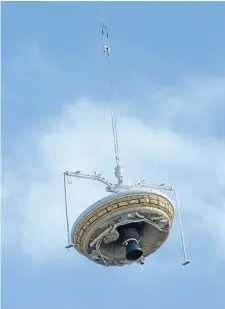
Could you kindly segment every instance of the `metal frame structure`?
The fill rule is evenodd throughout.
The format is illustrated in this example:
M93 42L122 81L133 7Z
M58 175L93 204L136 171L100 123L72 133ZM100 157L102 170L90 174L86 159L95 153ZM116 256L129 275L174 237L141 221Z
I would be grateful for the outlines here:
M142 181L138 183L133 185L129 185L123 184L123 172L122 168L117 166L115 169L115 175L118 180L118 184L113 184L110 182L100 174L94 172L94 174L87 174L80 171L72 172L67 172L69 171L64 172L64 183L65 205L67 231L68 243L64 248L68 249L76 245L70 243L70 232L68 216L67 190L66 184L66 180L69 177L92 180L100 182L106 186L106 191L112 193L117 193L123 191L127 191L129 194L129 190L134 189L140 187L155 189L164 190L168 192L169 191L171 195L174 194L174 203L178 213L179 225L182 245L183 257L184 259L182 265L188 265L191 261L187 257L186 247L185 242L182 222L180 208L178 203L176 191L174 187L163 184L153 184L148 182ZM73 182L69 181L67 182L70 184Z

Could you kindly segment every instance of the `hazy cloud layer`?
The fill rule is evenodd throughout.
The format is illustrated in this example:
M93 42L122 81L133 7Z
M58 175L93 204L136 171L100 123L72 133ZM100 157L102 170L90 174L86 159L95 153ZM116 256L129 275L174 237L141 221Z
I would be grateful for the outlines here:
M177 186L181 206L183 210L185 231L188 246L191 252L206 241L210 244L210 250L204 247L205 253L220 259L225 257L225 251L221 244L225 242L225 155L225 142L214 128L214 124L219 125L225 96L224 78L203 79L189 79L176 89L167 89L159 88L149 96L149 107L143 110L141 102L136 102L131 109L121 101L118 109L119 139L121 150L121 159L125 169L125 177L127 181L136 182L143 179L155 182L165 182ZM107 178L114 180L113 170L114 166L111 128L108 108L106 103L93 102L81 100L70 105L65 104L60 115L42 123L34 130L19 138L11 158L5 158L4 183L4 209L3 214L4 236L3 243L7 246L15 246L31 259L45 260L66 257L67 252L63 248L66 243L66 233L62 174L65 170L90 172L99 171ZM103 185L91 181L75 180L69 187L69 212L71 225L81 211L105 194ZM171 248L178 248L179 237L174 232L169 241ZM177 251L169 250L169 256L175 258Z

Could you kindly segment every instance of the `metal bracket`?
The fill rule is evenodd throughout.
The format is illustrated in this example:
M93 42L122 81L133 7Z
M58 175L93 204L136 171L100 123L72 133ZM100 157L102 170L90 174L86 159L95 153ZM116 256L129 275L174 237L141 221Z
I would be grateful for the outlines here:
M69 244L64 247L67 249L71 249L69 248L75 247L75 244Z
M148 187L161 189L165 190L169 190L170 191L174 189L172 186L169 186L163 183L159 185L157 184L150 183L148 182L142 181L140 182L135 184L133 187Z
M101 174L97 174L96 172L93 174L87 174L80 172L82 171L70 172L66 171L64 174L68 176L79 178L94 180L100 181L102 183L108 186L108 185L112 185L108 180L103 177L102 176Z

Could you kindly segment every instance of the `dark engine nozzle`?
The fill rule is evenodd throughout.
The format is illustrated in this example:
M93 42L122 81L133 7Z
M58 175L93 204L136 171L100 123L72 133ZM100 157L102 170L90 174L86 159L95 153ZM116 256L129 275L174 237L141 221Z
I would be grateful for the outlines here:
M139 247L137 242L133 240L129 240L131 241L128 241L128 243L126 247L126 258L131 261L134 261L140 258L143 254L142 250Z
M121 226L120 229L120 235L122 242L123 245L126 246L126 259L132 261L134 261L140 258L143 254L142 250L139 248L138 241L140 240L140 236L138 232L135 228L125 227L127 226Z

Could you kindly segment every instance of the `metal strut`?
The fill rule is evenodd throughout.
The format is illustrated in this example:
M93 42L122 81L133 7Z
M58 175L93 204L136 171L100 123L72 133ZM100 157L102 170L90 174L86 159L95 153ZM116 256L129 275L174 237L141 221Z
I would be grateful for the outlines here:
M64 192L65 208L66 221L67 231L67 237L68 245L65 247L68 249L74 245L70 245L70 229L69 224L68 211L67 194L67 189L66 182L68 173L66 172L63 173L64 179Z
M115 103L113 91L112 80L111 58L111 53L109 41L109 37L106 14L104 12L103 4L101 4L101 26L102 40L104 53L105 65L106 77L107 79L108 91L110 107L111 121L113 134L113 138L115 155L116 162L115 175L118 180L118 183L121 184L123 180L123 172L121 167L120 164L119 147L117 129L117 123L116 118Z
M177 197L176 191L177 190L173 189L175 201L176 206L178 214L179 223L180 231L182 246L183 254L184 258L184 262L181 264L185 266L186 265L190 263L191 263L191 261L187 259L187 256L185 242L184 237L183 226L181 216L180 208Z

